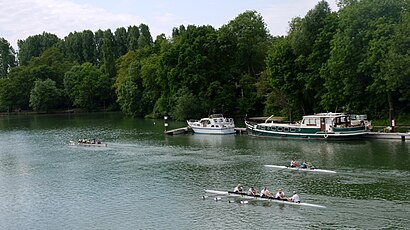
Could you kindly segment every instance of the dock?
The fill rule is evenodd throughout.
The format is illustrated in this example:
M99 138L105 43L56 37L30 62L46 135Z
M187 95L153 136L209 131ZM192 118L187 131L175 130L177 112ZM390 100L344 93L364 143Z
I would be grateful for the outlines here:
M166 130L164 133L168 135L174 135L185 134L192 133L192 129L188 127L181 127L183 128L179 128L170 130Z
M168 135L173 135L188 134L193 133L192 129L189 127L181 127L183 128L178 128L170 130L167 130L163 132ZM247 134L247 132L246 128L235 128L236 135L237 134Z
M375 132L369 132L362 137L366 138L381 139L400 139L403 141L405 141L407 139L405 138L410 139L410 133L393 133Z
M247 129L245 128L234 128L237 135L238 134L247 134Z

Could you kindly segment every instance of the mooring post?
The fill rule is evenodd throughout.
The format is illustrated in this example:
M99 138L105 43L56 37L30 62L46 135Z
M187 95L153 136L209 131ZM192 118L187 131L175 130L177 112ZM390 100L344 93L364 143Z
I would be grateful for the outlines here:
M168 123L168 117L165 113L164 118L164 123L165 131L167 131Z

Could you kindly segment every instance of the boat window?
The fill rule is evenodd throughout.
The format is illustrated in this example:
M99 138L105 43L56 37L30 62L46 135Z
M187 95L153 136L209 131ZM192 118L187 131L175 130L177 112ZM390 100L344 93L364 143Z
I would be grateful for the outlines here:
M277 130L277 131L281 132L279 131L282 131L282 127L278 127Z
M305 118L304 121L305 124L309 126L316 126L320 124L319 118Z
M287 127L285 127L284 130L285 132L289 132L289 128Z
M290 128L290 132L295 132L297 130L294 128Z

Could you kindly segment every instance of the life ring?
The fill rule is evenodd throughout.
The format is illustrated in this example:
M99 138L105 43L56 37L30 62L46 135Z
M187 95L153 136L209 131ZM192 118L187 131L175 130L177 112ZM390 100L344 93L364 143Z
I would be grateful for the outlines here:
M328 134L327 133L325 134L324 135L325 140L327 137L328 139Z

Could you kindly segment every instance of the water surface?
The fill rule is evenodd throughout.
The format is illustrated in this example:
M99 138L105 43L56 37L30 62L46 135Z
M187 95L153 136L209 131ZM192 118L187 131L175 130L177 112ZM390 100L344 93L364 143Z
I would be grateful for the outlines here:
M339 142L330 142L299 140L286 140L237 135L220 136L198 135L165 136L162 120L129 119L117 114L19 116L0 117L0 229L227 229L406 229L410 226L409 214L410 210L410 141L362 140ZM210 197L203 201L204 189L227 190L233 189L238 183L259 188L266 185L271 191L282 187L288 195L294 190L298 190L304 202L325 205L327 209L321 209L252 201L241 205L240 200L226 199L216 202ZM322 168L338 171L336 175L302 173L264 168L264 164L286 165L291 158L305 159ZM69 146L67 142L80 138L97 138L108 144L108 147ZM182 127L184 123L171 122L171 128Z

